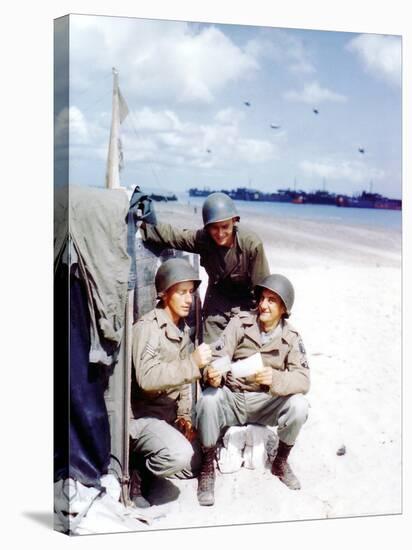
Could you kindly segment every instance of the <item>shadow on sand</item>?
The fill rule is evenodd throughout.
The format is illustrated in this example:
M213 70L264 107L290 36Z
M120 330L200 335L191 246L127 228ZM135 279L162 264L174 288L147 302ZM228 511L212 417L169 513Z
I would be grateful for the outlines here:
M177 500L180 493L180 491L170 480L162 478L157 478L152 481L149 492L149 500L152 505L160 505Z
M52 512L37 512L25 511L21 514L27 518L42 526L53 530L54 526L53 524L54 518Z

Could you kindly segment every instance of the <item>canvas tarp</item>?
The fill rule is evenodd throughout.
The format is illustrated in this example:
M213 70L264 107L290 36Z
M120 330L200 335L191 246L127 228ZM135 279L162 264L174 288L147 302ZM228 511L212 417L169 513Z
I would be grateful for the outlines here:
M86 287L89 309L91 317L90 322L91 339L90 350L90 362L112 365L112 352L119 347L123 333L128 280L130 269L130 258L127 252L127 226L126 219L129 208L128 198L124 189L112 190L101 188L69 186L69 233L71 245L71 264L77 263L80 276Z

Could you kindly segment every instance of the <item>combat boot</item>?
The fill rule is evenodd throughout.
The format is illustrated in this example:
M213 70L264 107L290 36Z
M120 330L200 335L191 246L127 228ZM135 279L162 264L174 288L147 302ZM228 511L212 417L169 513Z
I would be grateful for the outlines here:
M209 448L203 448L203 455L202 464L198 479L198 486L197 495L199 504L203 506L210 506L214 504L215 467L214 462L216 447L211 447Z
M299 490L301 486L299 481L292 470L287 460L293 445L288 445L283 442L279 440L279 444L276 456L273 462L271 471L273 475L276 475L289 489L294 490Z
M136 507L141 508L147 508L151 506L147 499L143 496L142 491L142 479L141 475L137 469L131 470L129 486L129 495L130 499Z

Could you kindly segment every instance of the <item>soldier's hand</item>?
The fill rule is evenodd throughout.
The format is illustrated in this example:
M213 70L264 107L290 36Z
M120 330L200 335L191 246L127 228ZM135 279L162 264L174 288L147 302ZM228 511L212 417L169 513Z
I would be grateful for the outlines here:
M222 377L221 373L215 369L211 366L210 365L207 369L206 374L206 378L209 385L213 387L219 387L221 383Z
M185 436L188 441L192 443L196 438L197 436L197 432L190 421L180 417L175 422L175 427Z
M192 354L192 358L195 363L198 367L200 369L204 367L210 363L212 356L211 348L208 344L202 343L195 350Z
M258 372L255 376L255 382L260 383L258 384L266 385L270 386L272 383L272 368L268 367L265 367L262 371Z

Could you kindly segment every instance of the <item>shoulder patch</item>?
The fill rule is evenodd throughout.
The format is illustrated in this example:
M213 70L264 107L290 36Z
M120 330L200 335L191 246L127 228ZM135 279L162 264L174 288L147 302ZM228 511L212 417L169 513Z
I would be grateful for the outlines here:
M225 345L224 338L222 335L220 338L212 343L211 342L211 346L214 350L218 351L221 351L224 347Z
M305 368L309 369L309 366L306 355L306 350L303 343L302 339L299 336L298 344L299 350L301 354L301 360L300 362L302 367Z

